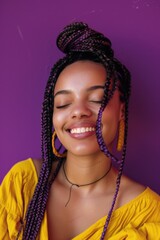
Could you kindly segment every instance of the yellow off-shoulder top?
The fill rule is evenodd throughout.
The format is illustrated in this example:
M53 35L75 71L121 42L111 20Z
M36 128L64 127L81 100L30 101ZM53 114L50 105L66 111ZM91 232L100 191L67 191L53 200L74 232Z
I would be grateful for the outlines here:
M160 196L147 187L141 194L128 203L117 209L113 212L112 216L105 239L106 240L160 240ZM21 219L24 219L28 204L32 197L38 178L34 164L31 158L30 158L14 165L5 177L0 187L0 240L15 240L19 229ZM106 218L105 216L92 225L82 233L72 239L73 240L99 240L101 235ZM48 240L47 221L47 217L45 212L39 235L36 239L44 240Z

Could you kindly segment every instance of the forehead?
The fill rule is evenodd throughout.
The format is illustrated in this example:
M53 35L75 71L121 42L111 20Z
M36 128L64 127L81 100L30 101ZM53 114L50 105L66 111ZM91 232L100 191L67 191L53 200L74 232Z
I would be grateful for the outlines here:
M84 88L89 86L96 85L104 85L106 78L106 71L103 65L101 64L90 61L84 60L86 61L78 61L71 64L66 67L60 74L57 80L54 91L55 93L60 90L63 89L70 89L79 88L79 89L84 87Z

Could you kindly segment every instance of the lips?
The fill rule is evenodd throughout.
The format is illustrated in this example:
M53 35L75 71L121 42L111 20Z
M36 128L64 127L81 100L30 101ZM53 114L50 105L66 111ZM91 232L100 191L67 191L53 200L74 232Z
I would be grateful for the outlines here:
M93 135L95 135L96 128L95 123L96 122L87 121L83 121L85 122L80 122L72 124L66 128L66 131L69 133L70 137L77 139L84 139L89 137Z

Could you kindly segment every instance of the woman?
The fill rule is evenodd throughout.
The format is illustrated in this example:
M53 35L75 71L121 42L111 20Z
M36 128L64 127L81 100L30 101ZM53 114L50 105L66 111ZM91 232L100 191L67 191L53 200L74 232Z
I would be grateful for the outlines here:
M59 240L76 239L108 239L112 240L125 239L159 239L160 225L160 197L150 189L133 181L122 174L126 152L128 121L128 104L130 92L130 73L114 56L110 40L102 34L95 31L83 23L74 23L65 27L57 39L57 45L65 54L64 58L59 60L53 67L45 90L42 115L42 160L27 159L15 165L6 176L1 186L0 201L0 233L3 239L54 239ZM113 160L120 165L117 171L112 165ZM121 151L122 158L118 159L115 151ZM115 144L118 140L117 150L115 150ZM57 145L58 138L61 146Z

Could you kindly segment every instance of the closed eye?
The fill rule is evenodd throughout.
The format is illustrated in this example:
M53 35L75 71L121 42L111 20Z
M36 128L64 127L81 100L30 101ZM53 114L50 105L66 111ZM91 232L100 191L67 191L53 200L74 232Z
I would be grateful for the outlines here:
M97 101L99 100L95 101L97 100L95 100L91 100L93 101L89 101L97 104L101 104L102 102L102 100Z
M56 106L57 109L65 108L71 104L63 104L65 105Z

